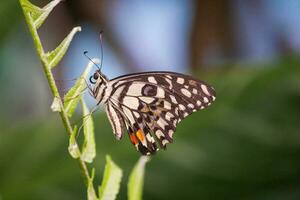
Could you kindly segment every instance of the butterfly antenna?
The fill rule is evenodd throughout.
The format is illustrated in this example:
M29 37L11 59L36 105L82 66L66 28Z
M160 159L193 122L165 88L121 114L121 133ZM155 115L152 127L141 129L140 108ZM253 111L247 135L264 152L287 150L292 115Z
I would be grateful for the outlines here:
M101 30L99 34L100 41L101 55L100 70L101 70L103 62L103 47L102 43L103 43L102 39L103 31Z
M84 53L83 53L87 58L89 60L100 70L101 70L101 67L97 64L87 55L88 51L84 51ZM102 64L101 63L101 65L102 65Z

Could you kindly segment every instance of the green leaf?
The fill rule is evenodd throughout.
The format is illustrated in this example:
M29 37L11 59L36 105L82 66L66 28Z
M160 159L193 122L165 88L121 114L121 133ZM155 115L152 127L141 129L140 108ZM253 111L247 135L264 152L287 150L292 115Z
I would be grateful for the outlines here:
M128 185L128 199L131 200L141 200L142 198L143 186L144 182L145 164L149 161L149 157L145 156L142 156L137 163L133 169L130 175Z
M83 116L83 124L84 140L81 157L85 162L91 163L95 157L96 155L96 147L94 135L94 125L92 116L84 100L85 99L81 99L81 103Z
M34 21L34 27L37 29L41 26L50 13L56 5L62 1L63 0L54 0L52 1L44 7L42 8L42 12L43 11L41 15L39 15L35 20L33 17Z
M101 186L99 188L99 199L102 200L114 200L116 197L119 191L121 181L122 177L122 169L117 166L111 159L109 155L107 155L106 158L106 163L105 167L104 174Z
M21 5L23 9L26 13L28 13L32 20L33 21L35 21L38 17L42 15L43 11L42 9L29 2L28 0L20 0ZM33 23L32 26L34 26Z
M46 58L48 62L48 65L50 68L54 68L60 61L63 57L67 50L74 36L77 32L81 31L81 27L74 27L72 31L69 34L60 44L56 49L50 52L46 53Z
M80 155L80 151L76 141L77 126L75 126L73 131L71 135L70 134L69 143L68 150L71 156L75 159L77 159Z
M54 0L42 8L40 8L34 5L27 0L20 0L22 6L25 10L27 14L28 12L33 22L32 26L36 29L38 29L43 23L53 9L58 3L62 1L63 0Z
M86 78L92 68L93 64L92 62L89 62L87 66L84 71L80 77L76 82L74 86L68 91L64 98L64 107L66 112L69 117L71 117L75 110L80 99L82 95L82 93L86 86ZM97 59L93 59L93 62L98 63L99 63L99 60Z
M98 200L98 199L95 192L93 184L94 177L95 173L95 169L93 167L91 177L88 181L87 194L87 199L90 200Z

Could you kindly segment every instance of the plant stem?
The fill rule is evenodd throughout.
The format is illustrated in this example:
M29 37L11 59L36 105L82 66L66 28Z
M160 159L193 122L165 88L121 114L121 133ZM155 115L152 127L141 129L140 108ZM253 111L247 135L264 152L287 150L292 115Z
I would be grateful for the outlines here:
M59 93L50 67L46 58L44 50L39 36L37 32L36 28L32 27L33 22L32 19L27 12L26 13L24 9L23 10L27 24L31 34L34 41L35 46L37 50L38 55L42 63L43 69L47 79L49 86L54 97L58 98L61 109L59 113L60 115L66 130L70 137L71 134L72 136L73 130L70 121L64 109L64 107ZM91 178L86 164L82 159L81 157L81 153L80 151L80 155L76 160L78 161L86 186L88 186L88 182Z

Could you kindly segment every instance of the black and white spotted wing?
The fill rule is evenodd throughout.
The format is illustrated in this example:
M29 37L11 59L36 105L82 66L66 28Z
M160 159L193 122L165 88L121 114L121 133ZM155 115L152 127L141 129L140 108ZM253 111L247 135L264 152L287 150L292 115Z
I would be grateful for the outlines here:
M213 88L204 82L196 79L190 76L171 72L146 72L127 75L116 78L109 81L105 76L97 70L93 77L96 81L92 93L98 102L98 104L104 104L116 138L119 139L127 132L131 141L142 154L154 154L158 149L158 145L165 150L167 143L173 142L173 133L175 132L177 124L184 118L192 113L207 107L215 100L216 94Z

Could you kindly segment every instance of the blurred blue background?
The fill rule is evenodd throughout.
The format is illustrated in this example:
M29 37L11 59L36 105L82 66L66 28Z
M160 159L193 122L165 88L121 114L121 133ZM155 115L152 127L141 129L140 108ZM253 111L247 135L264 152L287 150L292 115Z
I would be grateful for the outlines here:
M211 83L217 91L217 100L211 107L189 117L178 126L174 143L168 146L168 150L159 152L147 166L144 194L144 199L295 199L300 199L300 89L300 36L300 2L296 0L284 1L280 0L174 1L145 1L131 0L125 1L67 0L57 6L39 31L45 50L53 50L74 26L82 26L82 32L76 35L64 59L54 71L56 80L62 94L66 93L87 64L87 60L83 55L83 51L88 50L90 57L100 57L99 31L104 30L103 40L104 50L103 72L110 78L129 73L141 71L164 70L186 73ZM1 91L0 120L0 199L85 199L85 189L76 163L67 153L68 139L58 115L49 111L52 98L50 92L19 5L17 1L0 1L0 16L2 20L0 27L0 87ZM102 177L105 154L110 153L117 164L124 168L125 174L119 199L126 199L126 184L129 172L139 156L126 137L121 141L116 141L104 112L98 111L95 115L97 149L96 172L98 185ZM36 1L31 2L43 7L48 1ZM90 108L96 103L88 95ZM79 113L72 121L80 124Z

